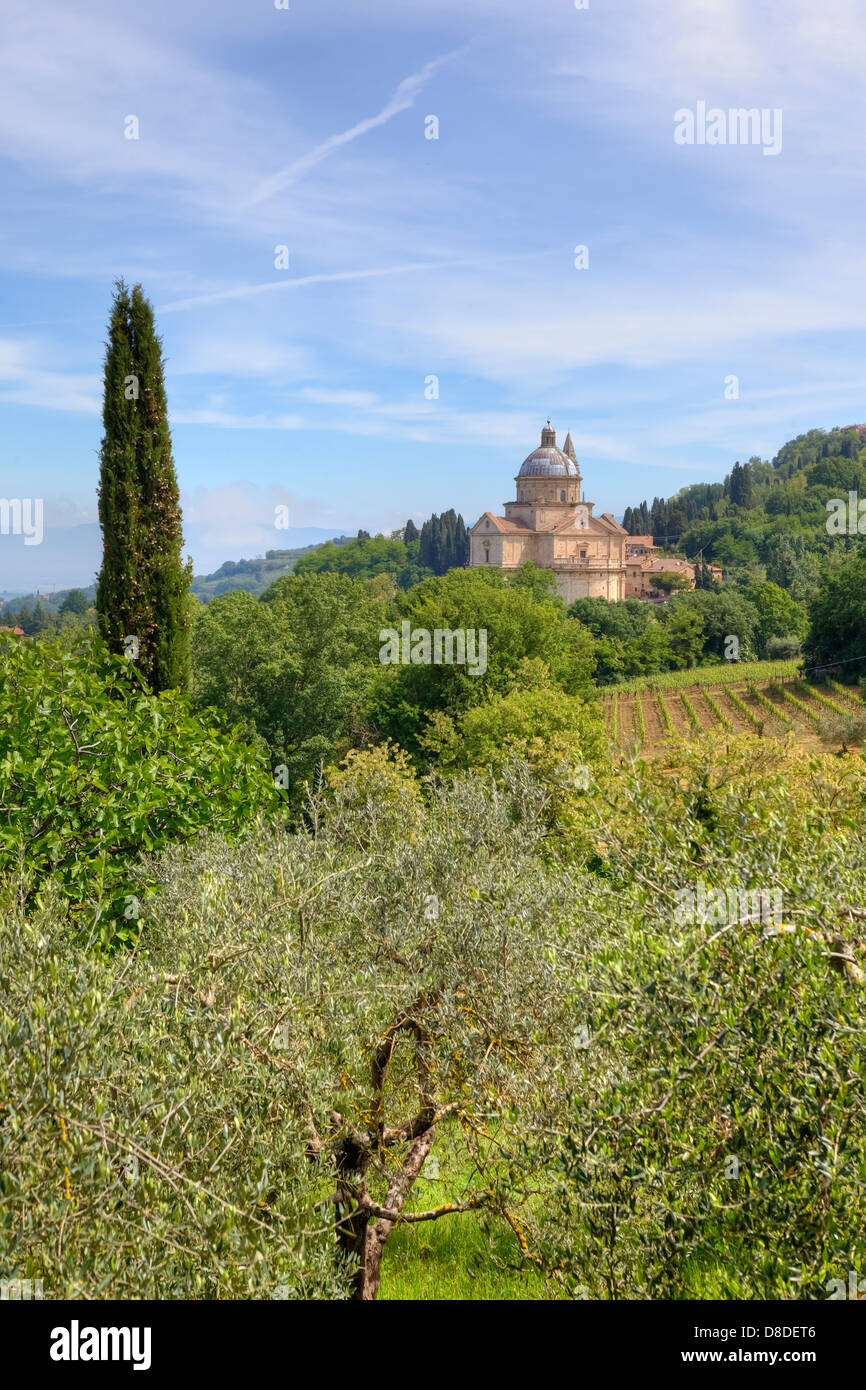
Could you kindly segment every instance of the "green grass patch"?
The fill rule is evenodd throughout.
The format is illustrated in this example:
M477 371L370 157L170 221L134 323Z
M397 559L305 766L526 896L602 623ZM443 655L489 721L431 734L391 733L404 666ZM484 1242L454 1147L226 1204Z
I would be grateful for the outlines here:
M660 690L690 688L694 686L715 686L750 680L771 680L778 681L795 678L799 665L799 659L793 659L786 662L732 662L692 668L643 677L617 684L615 688L616 693L629 694L644 690Z

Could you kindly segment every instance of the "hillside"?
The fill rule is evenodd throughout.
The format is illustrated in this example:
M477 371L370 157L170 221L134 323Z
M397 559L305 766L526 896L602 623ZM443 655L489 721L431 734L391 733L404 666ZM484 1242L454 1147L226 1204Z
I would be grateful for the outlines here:
M857 535L827 533L828 499L846 498L852 490L866 496L866 426L854 425L826 430L814 429L784 444L770 463L753 456L746 464L736 463L724 482L691 484L667 500L658 497L625 510L623 524L631 534L653 533L658 543L677 547L692 558L703 552L703 559L722 565L727 574L746 573L760 565L766 566L766 577L799 599L809 599L816 590L824 556L856 546Z
M203 603L216 596L240 589L256 595L263 593L275 580L291 572L300 558L319 550L323 542L291 549L268 550L263 557L224 562L214 573L194 577L191 590ZM324 543L330 547L337 548L347 544L352 538L342 535Z

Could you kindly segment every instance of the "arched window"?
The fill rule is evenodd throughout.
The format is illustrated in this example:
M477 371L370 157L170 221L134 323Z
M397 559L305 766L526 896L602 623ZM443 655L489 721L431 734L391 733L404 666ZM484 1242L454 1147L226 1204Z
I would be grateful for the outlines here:
M521 489L519 496L520 503L525 501L525 491Z
M560 501L565 503L566 499L566 494L565 490L560 490Z

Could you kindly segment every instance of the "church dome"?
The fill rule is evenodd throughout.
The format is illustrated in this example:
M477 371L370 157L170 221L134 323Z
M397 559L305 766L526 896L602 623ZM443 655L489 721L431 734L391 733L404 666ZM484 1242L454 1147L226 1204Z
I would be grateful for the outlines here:
M577 462L573 455L573 450L566 452L557 448L555 431L548 424L542 431L541 444L524 460L517 477L580 477ZM566 445L571 445L569 436Z

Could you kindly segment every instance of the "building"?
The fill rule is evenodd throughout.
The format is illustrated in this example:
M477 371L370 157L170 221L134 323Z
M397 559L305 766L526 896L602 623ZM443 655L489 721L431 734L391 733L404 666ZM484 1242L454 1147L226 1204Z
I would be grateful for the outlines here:
M586 501L577 459L569 433L561 450L556 445L556 434L548 422L541 434L541 446L528 455L515 478L516 499L504 503L504 517L487 511L470 530L470 566L495 565L510 573L527 561L555 572L558 593L569 602L582 597L601 597L615 601L626 597L626 530L608 513L593 515L594 503Z
M645 536L629 536L626 543L627 556L649 556L653 555L657 552L658 548L654 543L654 539L652 535Z
M634 541L646 542L647 537L630 537L626 543L626 588L625 597L660 601L664 601L671 597L669 593L654 586L652 576L663 573L680 574L686 581L685 588L695 589L696 566L687 560L669 556L658 556L656 547L633 546ZM719 567L707 565L715 580L721 580L722 572Z

